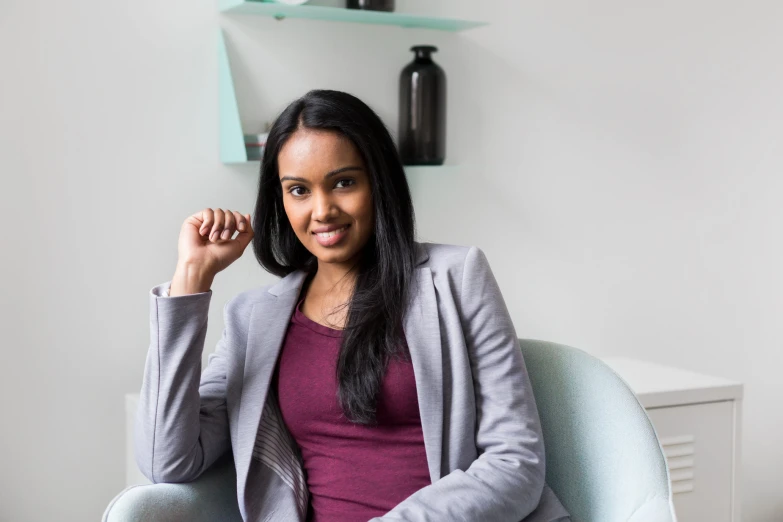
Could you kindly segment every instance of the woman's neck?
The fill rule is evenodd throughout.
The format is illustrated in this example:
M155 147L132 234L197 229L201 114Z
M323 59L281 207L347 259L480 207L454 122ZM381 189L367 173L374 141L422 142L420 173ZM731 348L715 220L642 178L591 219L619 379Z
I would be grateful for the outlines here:
M357 272L354 266L337 265L333 264L319 262L317 271L311 280L310 287L317 295L344 295L349 296L353 291L356 282Z

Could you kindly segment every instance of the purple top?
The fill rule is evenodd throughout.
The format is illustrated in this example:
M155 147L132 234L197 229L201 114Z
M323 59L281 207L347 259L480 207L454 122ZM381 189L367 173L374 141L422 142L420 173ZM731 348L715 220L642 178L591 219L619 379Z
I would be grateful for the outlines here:
M307 522L363 522L386 513L419 489L431 484L424 444L412 363L393 359L389 362L377 407L378 426L354 425L343 415L336 398L337 384L335 373L342 331L324 326L310 319L301 312L301 298L291 318L273 380L285 424L301 450L311 499Z

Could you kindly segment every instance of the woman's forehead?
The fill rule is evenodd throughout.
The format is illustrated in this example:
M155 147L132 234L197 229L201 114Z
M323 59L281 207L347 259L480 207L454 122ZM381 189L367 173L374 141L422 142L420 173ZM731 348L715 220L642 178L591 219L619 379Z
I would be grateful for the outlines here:
M330 171L350 165L362 166L361 158L352 142L348 139L336 132L313 130L295 132L282 147L278 155L278 165L281 175L285 175L285 171L310 171L324 175Z

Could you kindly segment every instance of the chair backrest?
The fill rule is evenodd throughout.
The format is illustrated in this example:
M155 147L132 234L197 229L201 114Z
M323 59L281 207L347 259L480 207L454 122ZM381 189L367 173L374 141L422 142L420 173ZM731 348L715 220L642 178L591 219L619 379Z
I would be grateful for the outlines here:
M519 339L541 419L546 452L547 482L570 513L573 522L670 522L675 520L668 471L662 449L646 412L626 383L602 361L578 349L550 342Z

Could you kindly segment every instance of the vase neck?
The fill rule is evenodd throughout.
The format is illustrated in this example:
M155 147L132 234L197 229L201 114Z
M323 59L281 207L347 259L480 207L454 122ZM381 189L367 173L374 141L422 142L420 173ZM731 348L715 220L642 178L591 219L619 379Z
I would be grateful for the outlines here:
M432 58L431 54L434 52L437 52L437 48L434 46L415 46L410 49L415 53L415 58L416 62L432 62Z

